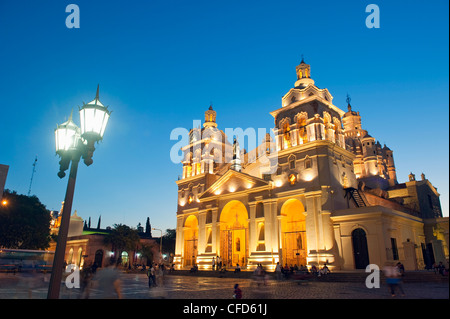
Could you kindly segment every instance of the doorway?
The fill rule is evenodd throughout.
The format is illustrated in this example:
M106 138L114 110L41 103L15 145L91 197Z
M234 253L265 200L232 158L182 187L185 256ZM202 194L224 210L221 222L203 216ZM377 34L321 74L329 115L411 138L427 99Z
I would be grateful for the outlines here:
M184 231L184 267L190 267L195 266L198 252L198 220L196 216L191 215L185 220Z
M358 228L352 231L352 235L353 253L354 255L355 269L365 269L369 263L369 258L367 242L366 233L362 228Z
M233 267L238 264L242 267L246 267L248 256L248 214L245 205L241 202L236 200L232 200L223 207L220 217L220 257L222 257L223 264L228 267Z
M297 265L298 267L307 265L307 251L306 228L305 216L304 214L305 210L303 204L297 199L288 199L283 205L281 209L281 235L282 257L282 264L285 265L292 266Z

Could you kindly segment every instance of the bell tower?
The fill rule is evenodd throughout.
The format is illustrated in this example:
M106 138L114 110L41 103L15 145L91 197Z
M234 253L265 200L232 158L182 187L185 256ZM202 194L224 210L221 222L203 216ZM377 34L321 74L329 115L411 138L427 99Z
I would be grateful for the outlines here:
M217 127L216 118L216 111L213 110L212 106L212 104L206 112L205 110L205 121L203 125L205 128L210 127Z
M295 87L306 87L309 85L314 85L314 81L311 77L311 70L310 65L305 63L303 57L301 62L296 68L297 77L297 81L295 83Z

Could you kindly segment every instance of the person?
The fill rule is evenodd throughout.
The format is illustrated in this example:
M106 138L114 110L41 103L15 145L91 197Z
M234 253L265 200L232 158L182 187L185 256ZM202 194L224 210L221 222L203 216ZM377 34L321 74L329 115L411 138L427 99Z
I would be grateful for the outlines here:
M218 269L221 269L222 267L222 258L219 256L217 257Z
M147 272L148 280L149 280L148 282L149 288L158 286L157 285L156 280L156 272L153 262L150 268L149 268Z
M105 264L107 265L104 268L97 272L93 279L95 280L101 293L98 298L105 299L122 299L120 274L114 261L115 260L110 260L110 262Z
M443 263L444 262L439 262L439 264L437 268L438 269L438 273L442 275L443 277L445 274L445 267Z
M281 280L282 276L282 270L281 266L279 262L277 262L277 264L275 268L275 271L277 280Z
M386 278L386 283L388 284L391 294L392 298L393 297L395 296L396 288L398 288L399 289L403 297L405 295L401 285L400 284L400 274L397 267L395 267L393 263L388 262L383 269L383 273L385 274Z
M313 275L317 275L318 273L316 266L313 264L311 267L311 272Z
M321 274L323 275L327 275L329 272L329 270L326 264L324 264L323 268L321 270Z
M91 280L94 274L93 269L92 271L93 266L92 264L92 266L84 267L82 271L81 272L81 288L80 292L81 292L80 296L86 299L89 299L90 288Z
M165 267L163 263L160 263L158 267L158 277L157 275L158 281L160 286L164 286L164 282L165 276L164 278L165 272Z
M398 262L396 266L401 276L403 277L405 273L405 269L403 264L400 262Z
M95 274L98 267L98 265L97 261L94 261L94 262L91 268L92 272L92 274Z
M236 299L242 299L242 292L240 288L239 289L239 284L235 284L234 289L234 293L233 298Z
M198 271L198 267L195 263L194 266L190 269L190 273L197 273Z
M213 257L212 260L212 269L214 272L215 268L215 257Z
M235 269L235 273L242 271L241 270L241 268L239 264L238 263Z
M435 274L439 273L438 272L438 265L435 263L433 263L432 268L433 269Z

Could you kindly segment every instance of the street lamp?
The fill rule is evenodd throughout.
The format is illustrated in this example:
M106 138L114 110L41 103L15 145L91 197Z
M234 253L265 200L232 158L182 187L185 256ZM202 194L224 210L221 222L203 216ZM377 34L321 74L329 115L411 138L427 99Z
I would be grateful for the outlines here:
M66 246L76 178L78 166L81 156L84 160L84 163L88 166L93 163L92 157L95 149L94 144L102 139L111 112L99 100L99 87L98 85L95 99L88 104L84 104L79 110L81 122L81 129L72 121L72 113L68 120L62 124L58 125L55 131L55 140L56 152L60 157L60 170L57 175L62 179L66 174L65 172L69 167L72 162L69 176L58 236L47 298L50 299L58 299L61 283L65 252Z
M160 243L160 261L162 258L162 240L163 236L162 235L162 230L154 228L152 228L152 230L156 230L161 232Z

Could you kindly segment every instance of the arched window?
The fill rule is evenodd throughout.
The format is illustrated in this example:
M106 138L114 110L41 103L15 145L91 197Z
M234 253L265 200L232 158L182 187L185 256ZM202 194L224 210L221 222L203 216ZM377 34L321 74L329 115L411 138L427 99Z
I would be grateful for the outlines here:
M80 266L81 265L82 255L82 247L79 247L77 255L77 259L76 262L77 266Z
M297 144L303 144L307 142L308 140L307 135L306 124L307 116L305 112L303 112L297 116L297 123L299 139L299 143Z
M258 202L260 203L257 203L256 208L256 212L255 216L256 218L260 218L264 217L264 204L262 202Z
M70 248L68 257L67 262L67 264L72 264L73 262L73 255L74 251L73 248Z
M128 255L129 254L125 251L124 251L121 253L122 265L127 265L129 260Z
M284 145L284 149L290 148L291 146L291 142L290 127L289 123L286 121L283 125L283 129Z
M308 169L312 167L312 162L310 158L308 157L310 156L306 156L304 163L305 170L306 169Z
M289 169L291 170L295 169L296 165L296 159L294 155L291 155L288 160L289 160Z

